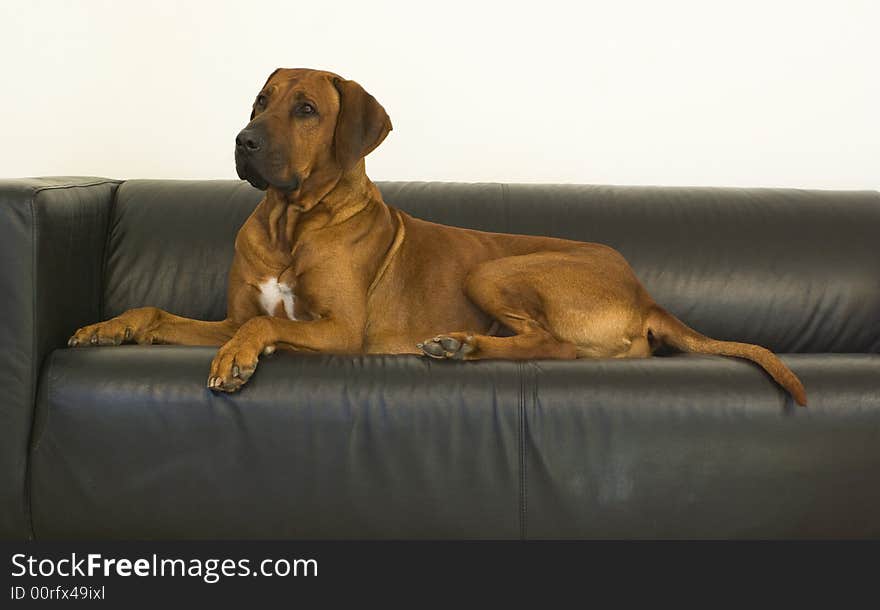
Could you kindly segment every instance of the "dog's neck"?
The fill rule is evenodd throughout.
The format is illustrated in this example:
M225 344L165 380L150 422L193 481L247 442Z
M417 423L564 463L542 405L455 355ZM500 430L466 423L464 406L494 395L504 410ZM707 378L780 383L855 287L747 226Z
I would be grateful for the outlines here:
M263 203L268 233L272 243L278 243L281 238L289 245L293 246L297 235L306 229L314 229L341 223L363 210L372 203L383 203L381 194L376 186L366 174L364 161L362 158L355 166L331 179L317 180L310 179L305 181L302 189L290 194L270 186L267 190Z
M312 210L321 211L329 216L330 224L336 224L344 221L365 208L373 200L382 200L379 190L366 174L364 159L361 159L356 165L346 172L342 173L338 180L321 198Z

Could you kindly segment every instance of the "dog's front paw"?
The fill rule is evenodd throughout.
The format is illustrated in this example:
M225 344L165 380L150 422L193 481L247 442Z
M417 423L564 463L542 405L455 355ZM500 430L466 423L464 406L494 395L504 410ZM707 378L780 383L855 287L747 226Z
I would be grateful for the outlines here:
M255 372L258 362L258 358L262 350L262 346L251 344L234 337L220 348L212 363L210 375L207 384L208 388L215 391L234 392L241 388L251 377Z
M467 359L469 355L476 351L476 341L472 334L458 332L445 335L439 335L416 345L426 355L433 358L442 359L453 359L462 360Z
M107 321L89 325L79 329L70 338L68 342L68 347L97 346L104 346L119 345L126 342L130 342L133 337L133 329L125 323L117 319L112 319Z

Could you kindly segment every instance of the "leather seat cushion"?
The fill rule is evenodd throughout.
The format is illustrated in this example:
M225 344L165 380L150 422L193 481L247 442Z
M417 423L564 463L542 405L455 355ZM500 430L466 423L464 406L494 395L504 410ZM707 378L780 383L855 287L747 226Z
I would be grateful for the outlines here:
M34 528L38 538L445 538L878 536L880 452L880 355L784 355L809 391L810 407L798 408L760 369L746 361L710 356L676 356L620 361L438 362L411 356L347 357L280 353L263 361L251 382L234 398L205 388L213 348L125 346L55 351L48 361L41 384L30 473Z

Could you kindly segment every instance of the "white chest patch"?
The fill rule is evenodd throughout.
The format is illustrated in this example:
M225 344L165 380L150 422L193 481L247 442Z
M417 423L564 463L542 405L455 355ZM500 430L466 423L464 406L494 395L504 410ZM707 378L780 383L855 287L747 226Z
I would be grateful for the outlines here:
M283 307L288 319L295 320L294 311L294 303L295 299L291 287L286 284L280 283L275 278L271 278L259 284L260 295L259 299L261 307L265 310L268 315L274 315L279 303L283 303Z

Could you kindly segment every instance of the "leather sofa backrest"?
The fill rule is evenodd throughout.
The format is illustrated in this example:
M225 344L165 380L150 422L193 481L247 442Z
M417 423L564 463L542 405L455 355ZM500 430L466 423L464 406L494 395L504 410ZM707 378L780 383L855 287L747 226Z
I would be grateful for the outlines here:
M717 338L758 343L778 352L880 352L880 193L869 191L834 191L685 187L615 187L611 186L379 182L386 202L423 219L484 230L545 235L610 244L625 255L655 300L701 332ZM131 308L150 304L184 316L216 320L225 316L226 280L236 233L263 194L240 181L131 180L119 186L112 213L105 257L104 318Z

